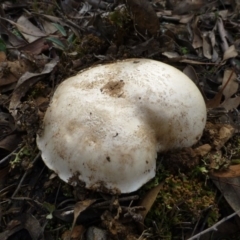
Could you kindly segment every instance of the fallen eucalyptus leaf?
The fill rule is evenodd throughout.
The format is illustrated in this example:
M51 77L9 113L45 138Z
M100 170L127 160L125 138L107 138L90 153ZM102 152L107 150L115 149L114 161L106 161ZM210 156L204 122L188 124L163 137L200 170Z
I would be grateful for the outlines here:
M33 73L27 72L20 78L12 95L10 102L9 108L11 112L13 117L15 118L17 113L17 108L20 103L21 98L24 96L29 89L31 87L43 78L45 75L50 73L57 64L59 60L59 58L55 58L46 64L42 72L40 73Z

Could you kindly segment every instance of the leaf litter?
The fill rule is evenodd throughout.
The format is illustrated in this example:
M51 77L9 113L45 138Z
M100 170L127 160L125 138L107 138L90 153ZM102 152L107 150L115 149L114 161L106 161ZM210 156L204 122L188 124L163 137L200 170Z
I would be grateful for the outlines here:
M47 2L30 1L26 4L17 1L13 3L5 1L1 2L0 31L1 38L0 45L0 162L1 239L11 239L13 235L28 237L35 239L50 239L60 236L64 239L86 237L85 231L91 227L95 226L106 231L109 239L181 239L193 238L206 228L207 232L204 239L208 239L208 233L212 234L212 240L229 223L228 218L217 229L210 228L234 212L239 210L239 176L239 152L240 146L239 135L240 123L239 106L240 102L239 89L239 16L240 4L235 0L217 1L181 1L163 0L89 1L81 2L73 1ZM168 63L180 69L192 79L202 92L208 107L208 121L202 138L196 146L176 152L160 155L156 178L133 195L113 197L89 191L80 186L73 188L62 182L45 167L42 162L36 160L39 154L35 144L36 133L41 130L41 122L52 95L59 83L83 69L96 64L131 57L145 57ZM232 230L239 227L239 220L235 215ZM232 240L239 233L226 231L226 235L232 234ZM22 209L28 209L25 215Z

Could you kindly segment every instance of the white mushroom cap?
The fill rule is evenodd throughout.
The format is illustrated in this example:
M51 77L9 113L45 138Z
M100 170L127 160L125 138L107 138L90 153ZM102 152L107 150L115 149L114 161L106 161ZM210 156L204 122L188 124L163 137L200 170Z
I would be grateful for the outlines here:
M43 122L43 131L37 138L37 144L42 153L42 157L47 166L58 174L61 179L67 182L73 176L77 176L86 184L86 188L102 191L107 190L111 193L126 193L135 191L155 176L157 152L165 151L178 148L188 147L196 143L200 138L206 122L206 107L202 96L195 84L185 75L177 69L161 62L147 59L128 59L126 60L98 66L85 70L61 83L55 92Z

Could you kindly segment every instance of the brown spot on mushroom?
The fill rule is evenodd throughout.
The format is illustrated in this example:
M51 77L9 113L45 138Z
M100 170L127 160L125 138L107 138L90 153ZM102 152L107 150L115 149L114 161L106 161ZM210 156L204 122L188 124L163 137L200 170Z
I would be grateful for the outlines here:
M109 163L111 160L109 156L107 156L106 159Z
M119 80L121 81L111 81L104 85L100 90L102 93L106 93L107 94L110 96L115 97L121 97L123 94L123 90L124 84L125 84L123 80Z

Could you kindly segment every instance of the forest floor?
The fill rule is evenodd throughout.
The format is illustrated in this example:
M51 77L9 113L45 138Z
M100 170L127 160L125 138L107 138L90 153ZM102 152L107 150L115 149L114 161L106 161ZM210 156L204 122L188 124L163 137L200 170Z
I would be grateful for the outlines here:
M104 0L22 1L1 1L0 6L0 234L0 240L37 239L73 239L125 239L129 240L160 239L240 239L240 141L239 137L240 121L239 107L240 101L239 82L240 78L240 3L236 0L197 0L193 1L183 0L134 0L118 1ZM193 147L158 155L156 177L136 192L116 196L88 190L81 186L71 186L58 178L57 174L49 170L45 165L36 144L36 137L41 127L43 117L56 88L62 81L86 68L128 58L147 58L163 62L173 66L184 72L197 86L203 95L207 108L207 123L201 140Z

